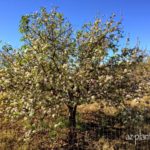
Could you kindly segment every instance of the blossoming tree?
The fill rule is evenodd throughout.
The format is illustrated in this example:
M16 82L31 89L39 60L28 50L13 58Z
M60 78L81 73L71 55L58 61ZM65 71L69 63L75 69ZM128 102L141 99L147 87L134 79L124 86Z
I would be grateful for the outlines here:
M89 103L92 101L96 101L105 100L117 106L122 100L132 98L139 95L138 91L140 82L136 77L136 68L143 60L143 55L138 47L132 48L127 47L120 49L119 43L122 36L121 22L115 21L115 15L112 15L104 24L100 19L96 19L94 23L90 23L83 25L82 29L75 33L71 25L64 17L61 13L54 9L49 14L45 9L41 9L41 12L23 16L20 23L20 31L23 35L22 40L24 43L20 49L14 50L10 45L5 45L1 51L0 60L0 68L2 75L0 79L1 89L7 93L7 98L4 102L10 105L5 111L13 117L22 115L28 118L34 118L36 113L40 111L41 115L55 115L60 106L66 105L68 109L68 116L70 129L74 129L76 126L76 114L77 106L84 103Z

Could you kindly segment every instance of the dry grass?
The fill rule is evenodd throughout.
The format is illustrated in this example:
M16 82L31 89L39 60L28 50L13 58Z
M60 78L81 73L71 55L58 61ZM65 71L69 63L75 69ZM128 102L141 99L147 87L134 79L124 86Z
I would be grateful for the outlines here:
M136 99L129 101L126 102L126 104L133 108L135 107L139 109L143 108L147 108L150 109L150 97L146 96L144 98L140 99Z
M99 111L109 116L114 116L118 111L118 109L116 107L112 106L108 106L108 104L106 102L102 101L101 103L93 102L95 103L88 104L84 104L79 106L78 108L78 112L81 113L90 113L99 112Z

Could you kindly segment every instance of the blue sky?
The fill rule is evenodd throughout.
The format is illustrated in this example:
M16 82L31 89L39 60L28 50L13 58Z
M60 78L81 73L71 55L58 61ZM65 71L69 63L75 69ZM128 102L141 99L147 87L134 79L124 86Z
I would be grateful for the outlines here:
M42 7L47 7L45 8L50 9L54 6L58 6L60 12L64 13L65 17L72 23L75 29L79 28L83 23L93 20L95 16L105 16L107 19L113 12L117 14L118 18L123 18L123 22L124 30L126 35L130 35L131 39L131 43L132 45L136 44L137 38L139 38L141 47L150 50L150 0L1 0L0 3L0 39L4 42L8 42L15 47L19 47L22 43L20 41L21 35L18 30L19 24L20 19L22 15L31 13L37 11Z

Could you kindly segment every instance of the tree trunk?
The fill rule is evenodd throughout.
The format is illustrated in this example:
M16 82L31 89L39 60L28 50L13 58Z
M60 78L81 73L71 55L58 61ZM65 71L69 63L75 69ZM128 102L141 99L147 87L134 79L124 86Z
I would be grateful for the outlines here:
M69 112L69 127L72 128L76 128L76 111L77 107L76 104L73 108L73 106L68 106Z
M68 143L70 147L74 147L76 142L77 142L76 126L76 113L77 105L73 106L68 106L69 112L69 128L68 139Z

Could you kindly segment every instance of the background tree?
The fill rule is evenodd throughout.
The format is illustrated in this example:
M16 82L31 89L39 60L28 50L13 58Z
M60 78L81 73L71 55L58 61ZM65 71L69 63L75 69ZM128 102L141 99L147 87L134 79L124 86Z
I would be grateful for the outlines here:
M119 43L122 36L121 22L115 21L115 15L112 15L104 24L100 19L96 19L93 23L83 25L82 29L74 33L71 24L65 19L61 13L54 9L49 13L43 8L40 12L28 15L22 17L20 24L20 31L23 35L22 41L25 43L20 49L14 50L11 46L7 45L4 46L1 52L0 61L0 68L3 75L0 79L1 88L7 93L7 99L3 102L10 106L5 110L10 116L12 118L20 116L29 119L32 126L34 125L34 131L37 131L41 129L40 122L44 117L48 115L53 117L59 115L59 108L65 105L68 109L68 115L70 131L70 143L74 142L72 138L76 124L76 114L77 106L84 103L89 103L95 101L105 100L116 106L120 104L121 101L135 97L140 96L138 91L140 83L144 83L136 77L137 74L136 69L143 60L143 55L139 47L131 48L126 47L121 49L119 47ZM40 113L40 120L35 117Z

